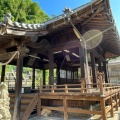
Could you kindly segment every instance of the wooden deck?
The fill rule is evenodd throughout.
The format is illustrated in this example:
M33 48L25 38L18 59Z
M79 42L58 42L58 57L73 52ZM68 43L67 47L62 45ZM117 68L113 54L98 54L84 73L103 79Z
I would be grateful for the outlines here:
M120 86L115 85L111 84L104 84L100 85L96 84L91 84L93 85L87 85L90 86L89 90L88 92L88 88L85 84L85 88L82 88L81 85L61 85L41 86L39 97L40 99L39 103L40 107L40 110L45 108L47 109L59 111L63 111L64 113L64 120L68 120L68 112L79 113L86 114L101 115L103 120L107 120L107 113L110 112L111 116L114 117L114 106L118 111L118 106L120 106ZM68 103L70 102L68 101L91 101L100 103L100 110L81 109L80 110L78 105L78 108L70 107ZM62 101L62 105L61 107L55 106L44 106L41 104L41 100L43 99L60 100ZM95 86L97 87L92 87Z
M64 114L64 120L68 120L68 113L77 113L86 114L101 115L103 120L107 120L107 113L111 112L110 113L111 117L114 117L114 107L116 111L117 109L118 111L118 106L120 106L120 86L113 84L103 84L99 85L97 84L93 84L89 85L89 89L85 84L83 88L81 85L82 84L77 85L73 84L75 85L54 85L44 86L40 86L40 91L39 93L31 94L25 94L22 96L30 97L31 95L31 100L29 100L29 105L27 105L26 109L24 113L21 118L21 120L27 120L31 113L37 104L37 116L40 116L41 114L41 110L45 108L46 109L58 111L62 111ZM97 102L100 106L100 109L98 110L93 109L89 109L90 106L88 105L92 104L92 105ZM22 104L27 102L28 103L27 100L23 99L22 100ZM47 105L42 103L46 101ZM83 108L81 107L85 105L87 105ZM85 107L88 106L88 108Z

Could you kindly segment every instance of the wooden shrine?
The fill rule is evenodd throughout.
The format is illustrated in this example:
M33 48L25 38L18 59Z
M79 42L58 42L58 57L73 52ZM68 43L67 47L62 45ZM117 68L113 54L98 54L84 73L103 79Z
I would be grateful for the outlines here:
M85 50L76 36L70 23L68 19L65 14L63 14L47 21L39 24L32 24L20 23L11 21L11 16L9 13L4 16L4 21L0 22L0 62L2 65L1 82L4 82L5 71L5 67L7 64L16 65L17 67L16 73L15 90L15 94L12 94L11 97L15 97L14 104L14 111L12 115L14 120L26 120L29 116L36 105L37 105L37 115L40 115L41 109L46 108L53 110L64 111L64 120L68 120L68 112L72 112L92 114L98 114L103 116L103 120L107 120L106 112L107 113L110 111L112 118L114 115L114 111L113 109L115 106L117 111L120 104L120 85L115 85L109 84L109 77L107 67L107 59L115 57L120 55L120 39L118 33L111 11L110 7L109 0L94 0L94 1L79 7L73 10L70 14L71 20L77 29L82 35L87 31L95 29L99 30L103 33L103 37L101 43L93 49L88 49L87 51L88 55L89 75L91 82L90 86L81 80L85 80L86 73L85 68L85 56L84 54ZM23 66L33 68L33 78L32 89L36 88L35 87L35 69L43 69L43 82L40 86L40 92L33 94L27 95L21 94L22 82L22 70ZM102 107L100 111L81 110L72 108L72 107L68 101L74 101L75 100L76 102L80 100L85 101L95 101L99 102ZM23 97L30 97L31 101L21 118L20 114L20 108L25 101L20 99ZM49 85L46 85L45 74L45 69L49 69ZM49 100L53 99L52 103L43 105L41 101L43 99ZM63 106L59 108L53 106L52 108L52 104L56 105L55 104L57 100L63 101L58 105ZM54 68L56 68L57 72L56 78L54 78ZM106 101L109 101L109 107L106 108ZM77 74L80 69L80 75ZM88 92L88 86L89 86L90 92Z

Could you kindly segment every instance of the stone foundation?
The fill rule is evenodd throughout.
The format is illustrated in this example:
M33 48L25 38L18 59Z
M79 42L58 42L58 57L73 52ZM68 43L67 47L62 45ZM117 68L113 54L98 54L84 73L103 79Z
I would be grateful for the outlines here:
M9 97L8 88L6 84L5 83L1 83L0 86L0 120L10 120L11 118L10 112L9 109L10 111L9 102L10 98Z

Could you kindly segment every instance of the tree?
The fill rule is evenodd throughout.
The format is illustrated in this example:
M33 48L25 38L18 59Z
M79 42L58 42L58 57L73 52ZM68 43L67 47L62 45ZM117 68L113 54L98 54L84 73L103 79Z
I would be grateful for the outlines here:
M33 0L0 0L0 20L3 20L4 15L7 13L11 13L12 17L13 22L14 21L26 23L40 23L49 19L48 15L42 10L41 9L38 4L39 3L33 2L31 1Z

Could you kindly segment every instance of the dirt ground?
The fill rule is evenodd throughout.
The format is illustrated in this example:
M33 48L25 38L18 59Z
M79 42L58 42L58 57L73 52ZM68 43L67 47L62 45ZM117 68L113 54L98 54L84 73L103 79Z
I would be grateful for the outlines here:
M69 120L102 120L101 117L102 116L96 115L95 116L89 117L85 116L87 117L83 116L85 117L82 116L78 118L74 118L76 119L72 118L69 118ZM28 120L65 120L63 118L53 117L46 117L41 116L37 117L34 117ZM115 111L114 117L111 117L109 113L107 116L107 120L120 120L120 108L119 106L119 111Z

